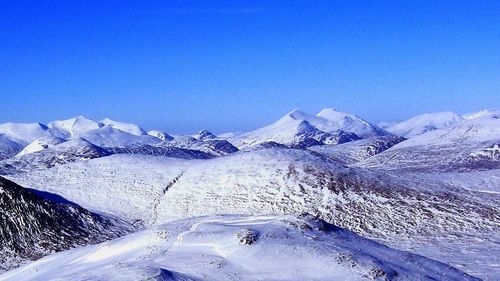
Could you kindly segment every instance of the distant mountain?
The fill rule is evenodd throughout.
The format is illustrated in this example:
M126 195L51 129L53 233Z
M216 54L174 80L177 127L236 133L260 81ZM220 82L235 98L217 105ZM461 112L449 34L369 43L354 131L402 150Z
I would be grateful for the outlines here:
M226 140L220 139L213 134L205 130L194 136L178 136L164 145L168 146L201 151L210 154L214 156L218 156L227 155L238 151L238 149Z
M328 144L336 144L359 139L365 137L379 135L388 135L390 134L354 115L338 112L332 109L324 109L316 116L297 110L290 112L274 123L254 131L229 137L228 140L240 148L246 148L263 143L270 142L286 145L290 147L303 148L315 145Z
M108 118L106 118L100 121L100 122L105 125L115 128L127 133L138 136L145 135L147 134L146 131L137 125L129 123L125 123L112 120Z
M5 135L14 140L20 143L26 144L30 143L39 138L46 136L50 136L47 126L40 123L5 123L0 125L0 134Z
M98 129L88 131L80 135L80 137L85 139L90 142L96 145L104 148L119 147L136 146L141 145L152 144L156 144L161 142L161 140L155 137L147 135L137 135L131 134L111 126L107 125Z
M395 136L394 136L377 136L336 145L326 145L309 147L308 149L321 154L322 155L343 164L353 164L365 160L382 152L407 139Z
M473 113L466 114L462 116L463 118L468 119L474 119L483 117L488 116L493 117L497 116L496 117L500 118L500 110L489 109L486 109Z
M162 131L152 130L147 132L148 135L156 137L164 141L169 141L175 139L167 133Z
M24 145L3 134L0 134L0 161L14 156L20 152L23 149Z
M35 140L24 148L17 156L22 156L31 153L37 152L52 147L61 143L65 141L66 140L53 136L46 136L48 137L43 137Z
M77 117L65 120L55 121L49 123L48 126L51 130L53 135L61 138L68 139L74 136L79 136L86 132L98 129L104 126L102 123L89 119L83 116L77 116Z
M211 140L217 139L218 137L209 131L207 130L203 130L199 132L195 135L193 137L198 140L202 141Z
M407 280L465 280L480 280L445 264L411 253L397 250L359 236L354 233L308 215L268 216L236 216L208 216L172 222L104 243L55 254L0 276L1 280L51 280L190 280L194 281L209 280Z
M432 171L436 172L449 171L464 171L496 169L500 168L500 129L500 117L494 114L487 114L467 119L452 126L427 132L400 143L381 153L359 164L365 167L395 170L402 170L415 172L420 171Z
M419 115L405 121L391 125L385 128L389 132L402 137L409 138L434 130L446 128L453 126L464 121L464 118L454 113L450 112L441 112L437 113L431 113Z
M337 130L341 130L354 133L359 136L363 138L369 137L378 136L388 135L388 133L382 129L377 126L372 124L357 116L353 114L340 112L331 108L327 108L320 111L316 116L321 119L313 119L314 121L310 123L315 126L319 129L324 131L329 132ZM322 121L326 119L326 122Z
M101 242L125 234L127 228L118 227L117 222L90 212L76 205L52 202L37 195L10 181L0 177L0 271L13 267L30 260L35 260L50 253L76 247Z
M85 160L111 155L111 152L103 148L97 146L81 138L75 138L68 141L57 142L57 138L51 145L41 143L43 145L38 146L42 139L37 140L28 146L14 158L4 160L0 162L0 174L4 175L28 171L35 169L44 169L54 167L54 166L78 161ZM32 151L27 152L28 149Z

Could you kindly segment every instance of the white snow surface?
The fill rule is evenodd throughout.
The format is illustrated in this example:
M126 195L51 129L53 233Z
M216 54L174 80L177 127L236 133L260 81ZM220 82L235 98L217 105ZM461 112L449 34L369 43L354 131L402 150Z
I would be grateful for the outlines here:
M106 126L100 128L95 130L88 131L80 135L80 137L85 139L94 144L101 147L124 147L136 145L155 144L162 141L156 137L148 135L136 135L128 133L114 127L106 125Z
M229 141L239 148L245 148L265 142L274 142L282 144L292 143L297 135L304 132L316 130L324 132L335 132L339 130L354 133L361 137L366 137L389 134L383 130L352 114L335 111L334 109L328 108L323 110L317 115L311 115L297 109L290 112L274 123L270 125L260 128L254 131L236 135L227 135Z
M18 142L26 144L30 143L39 138L50 135L47 126L40 123L12 123L8 123L0 124L0 134L3 134L9 137Z
M197 162L197 160L185 160L156 156L117 154L110 156L56 166L47 170L35 170L28 174L17 177L16 181L26 187L57 194L90 210L99 213L105 213L125 219L132 223L141 221L146 224L150 224L156 219L152 214L157 203L164 194L165 187L190 166Z
M47 149L51 147L53 147L65 141L66 140L57 137L51 136L46 136L48 137L43 137L36 140L31 143L25 147L22 151L17 154L17 156L22 156L28 154L33 153Z
M500 116L500 110L490 109L485 109L474 113L464 114L462 117L466 119L473 119L480 118L486 116Z
M493 115L484 115L486 116L466 120L453 126L428 132L405 141L404 141L390 149L396 149L414 146L451 144L455 142L460 141L465 144L477 143L500 140L500 118Z
M78 136L86 132L93 130L98 129L104 126L102 123L90 119L83 116L79 116L65 120L61 120L50 122L48 126L53 132L57 136L64 138L69 138L74 136Z
M385 128L389 132L402 137L409 138L434 130L447 128L460 123L463 122L464 118L452 112L440 112L436 113L430 113L419 115L405 121L398 123L392 125Z
M172 222L100 244L56 253L22 267L0 275L0 280L176 280L371 280L375 279L406 280L478 280L445 264L406 252L395 250L309 216L260 216L248 217L231 215L233 216L209 216Z
M15 155L20 152L23 148L24 145L14 140L8 136L3 134L0 134L0 160L6 159L11 157Z
M151 130L146 133L151 136L156 137L164 141L168 141L173 139L174 138L167 133L162 131L155 130Z
M133 135L139 136L147 134L146 131L137 125L134 124L115 121L108 118L105 118L100 121L102 124L110 126Z
M316 116L317 118L312 119L311 123L319 129L323 131L329 132L339 130L347 131L348 132L352 132L363 138L370 137L388 134L380 128L353 114L340 112L331 108L327 108L320 111Z

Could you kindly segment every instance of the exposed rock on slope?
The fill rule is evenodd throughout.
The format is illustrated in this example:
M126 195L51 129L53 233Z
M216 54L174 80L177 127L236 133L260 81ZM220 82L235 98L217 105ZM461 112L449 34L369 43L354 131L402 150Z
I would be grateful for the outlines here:
M14 156L20 152L23 148L23 144L19 143L20 142L15 141L6 135L0 134L0 161L4 159L10 158Z
M400 143L385 151L360 163L362 167L411 172L463 172L479 170L500 169L500 156L495 152L498 144L500 144L500 118L495 115L487 115L482 117L470 119L448 128L432 131L415 137Z
M386 280L479 280L445 264L406 252L395 250L309 216L266 216L252 217L230 216L217 216L196 218L173 222L101 244L55 254L24 267L12 271L0 276L1 280L18 280L24 278L43 280L51 279L66 280L215 280Z
M353 164L363 160L367 159L384 151L405 140L404 138L396 136L379 136L345 143L337 145L327 145L310 147L309 150L317 152L340 163L347 164Z
M75 205L69 204L56 203L42 198L37 195L10 181L0 177L0 270L5 270L28 260L34 260L55 251L60 251L74 247L96 243L116 237L125 233L125 229L118 228L115 221L99 216Z
M35 169L44 169L59 165L82 160L87 160L101 157L111 155L111 152L95 145L81 138L78 138L55 145L40 146L41 150L37 151L36 148L32 152L21 154L15 158L5 160L0 162L0 174L5 175L29 171ZM39 142L35 141L34 144L39 145Z

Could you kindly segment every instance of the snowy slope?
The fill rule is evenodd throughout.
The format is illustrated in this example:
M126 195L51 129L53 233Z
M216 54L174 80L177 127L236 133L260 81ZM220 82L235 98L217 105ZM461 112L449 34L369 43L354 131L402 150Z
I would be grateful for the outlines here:
M107 125L98 129L88 131L80 135L80 137L85 139L90 142L96 145L104 148L117 147L122 147L142 145L149 144L156 144L161 142L161 140L155 137L147 135L141 135L139 136L125 132L119 129Z
M488 116L493 117L495 116L500 117L500 110L489 109L486 109L476 112L463 115L462 117L466 119L474 119L483 117Z
M137 125L129 123L120 122L112 120L108 118L106 118L100 121L103 125L107 125L125 132L134 135L139 136L147 134L146 131L141 128Z
M227 140L219 139L214 135L206 131L209 133L204 135L186 136L178 136L163 145L170 147L175 147L200 151L205 152L212 155L217 156L227 155L238 151L238 149L229 142Z
M0 161L14 156L20 152L23 149L24 145L3 134L0 134Z
M341 130L354 133L359 136L363 138L377 136L387 135L388 133L380 128L353 114L340 112L334 109L330 108L325 108L319 112L316 116L320 118L319 121L316 117L311 123L319 129L325 131L329 132L337 130Z
M495 115L487 115L482 117L466 120L448 128L428 132L400 143L378 155L368 159L359 164L363 167L376 168L391 170L404 170L410 172L425 171L432 171L436 172L451 171L460 172L478 170L496 169L500 168L500 118Z
M30 143L35 140L42 137L51 135L48 131L48 127L40 123L5 123L0 125L0 134L3 134L18 142L26 144Z
M152 130L147 132L148 135L156 137L164 141L168 141L173 140L173 137L171 136L167 133L162 131Z
M151 224L154 218L152 214L157 203L164 192L165 188L190 166L195 164L198 160L185 160L154 156L118 154L86 161L75 162L64 165L55 166L47 170L31 170L26 174L17 174L10 177L28 187L61 195L65 198L78 204L91 211L108 213L127 220L132 223Z
M15 270L0 275L0 280L184 280L387 280L479 280L444 264L411 253L394 250L383 245L363 238L353 233L309 216L264 216L252 217L230 216L218 216L197 218L173 222L108 242L55 254Z
M58 166L45 170L12 175L13 179L25 186L58 194L91 210L112 214L138 225L161 224L175 219L201 215L236 213L252 215L273 213L280 214L309 212L320 216L326 220L372 238L380 239L399 248L403 240L410 249L418 242L421 246L418 251L427 253L426 249L430 246L445 253L449 242L462 243L463 251L475 251L470 255L458 257L452 254L429 256L442 258L446 262L459 260L467 271L485 275L496 262L490 257L496 254L494 244L483 241L481 237L500 227L499 197L494 194L479 193L459 187L449 187L441 182L432 182L425 178L414 179L403 177L399 174L392 176L344 167L318 154L302 150L274 148L235 153L228 156L207 160L188 160L136 155L116 155ZM461 237L477 237L476 244ZM430 244L426 242L429 237L435 237L437 242ZM479 260L482 267L477 266Z
M51 122L47 125L51 130L52 134L58 137L67 139L75 136L79 136L86 132L97 129L103 127L103 124L85 117L83 116L79 116L65 120L60 120Z
M334 122L317 116L310 115L299 110L295 110L290 112L274 123L265 127L246 133L229 137L228 140L240 149L257 145L262 143L273 142L293 147L300 148L316 145L327 144L335 144L343 142L360 139L356 133L348 130L355 129L354 122L344 122L349 118L345 114L346 119L339 118L341 121ZM362 130L363 135L368 134Z
M101 242L124 234L126 229L114 225L117 221L93 214L82 208L75 205L59 203L47 200L35 194L12 182L0 177L0 271L7 269L29 260L34 260L55 251L59 251L79 246Z
M98 147L83 139L75 138L56 145L51 145L41 150L23 154L19 154L17 157L0 161L0 174L4 175L25 172L27 172L38 169L44 169L63 164L106 156L112 154L108 150Z
M48 137L43 137L35 140L25 147L22 151L17 154L18 157L28 154L33 153L44 150L59 144L65 141L66 140L57 137L51 136L46 136Z
M407 120L390 126L386 128L386 130L396 135L401 136L406 138L410 138L415 136L420 135L429 131L451 127L462 122L465 119L454 113L450 112L439 112L437 113L430 113L419 115Z
M412 235L418 233L430 233L454 231L490 230L500 226L500 212L493 207L499 202L491 198L448 188L444 186L428 184L424 182L409 182L393 177L345 167L321 157L316 154L301 150L279 149L264 149L256 151L237 153L230 156L203 161L188 168L168 190L161 200L156 210L158 215L157 224L176 219L199 215L233 213L246 214L305 212L317 214L326 220L360 233L379 236L395 235ZM413 201L418 196L418 202Z
M185 160L156 157L125 155L116 155L58 166L48 169L10 176L26 186L59 194L91 210L100 210L132 221L139 220L148 225L193 216L227 213L260 214L266 213L309 212L317 214L327 220L361 233L376 235L428 233L433 232L486 230L498 227L500 223L500 212L494 208L493 198L451 189L445 186L422 182L410 182L387 176L344 167L315 153L301 150L285 149L264 149L246 152L239 152L228 156L206 160ZM407 211L410 205L415 213ZM415 196L421 199L414 203ZM418 204L425 200L427 204ZM392 217L388 222L388 213Z
M326 145L309 147L308 149L343 164L353 164L363 160L365 160L386 150L399 143L405 140L404 138L396 136L378 136L349 142L336 145Z

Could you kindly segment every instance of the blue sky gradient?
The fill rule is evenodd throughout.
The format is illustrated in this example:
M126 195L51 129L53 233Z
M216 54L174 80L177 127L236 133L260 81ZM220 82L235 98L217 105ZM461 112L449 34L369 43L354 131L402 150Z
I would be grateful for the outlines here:
M485 108L500 108L500 1L223 1L0 1L0 122L43 122L83 115L96 119L108 118L137 123L148 129L155 128L177 133L189 133L204 128L217 132L249 130L272 122L296 107L314 114L326 106L354 113L374 122L405 119L419 113L449 110L464 113Z

